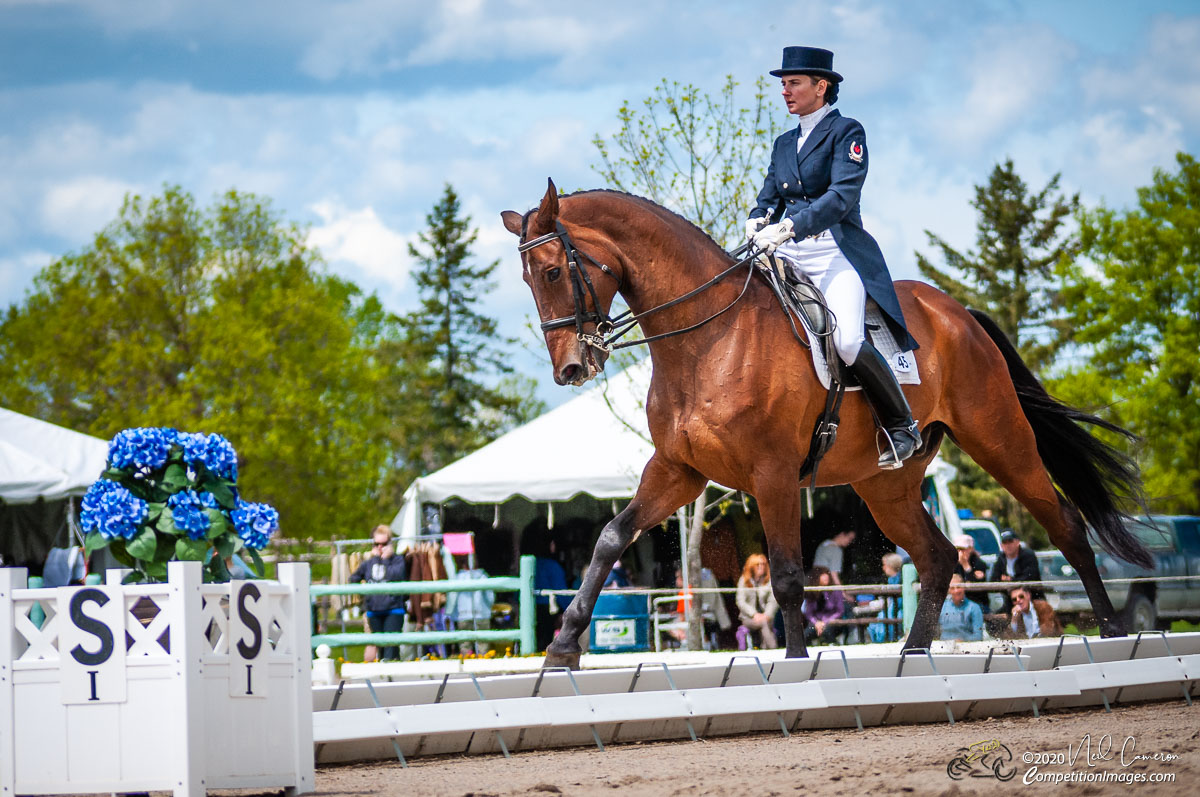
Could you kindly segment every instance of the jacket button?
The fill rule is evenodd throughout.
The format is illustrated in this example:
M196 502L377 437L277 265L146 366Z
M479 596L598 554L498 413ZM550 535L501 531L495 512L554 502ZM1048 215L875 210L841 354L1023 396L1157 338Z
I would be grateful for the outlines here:
M786 181L782 184L782 188L784 189L788 189L789 185Z

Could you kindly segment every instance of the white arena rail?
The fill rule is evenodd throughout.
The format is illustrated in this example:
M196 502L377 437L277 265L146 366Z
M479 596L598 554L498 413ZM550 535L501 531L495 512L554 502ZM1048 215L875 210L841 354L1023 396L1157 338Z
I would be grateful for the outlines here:
M1175 698L1190 701L1200 675L1200 634L1142 634L1137 637L1103 640L1078 637L1033 641L1018 648L987 654L931 654L924 650L880 657L819 648L814 658L763 663L753 656L734 654L726 666L643 664L636 668L478 677L455 673L438 680L314 687L314 734L318 763L450 753L505 753L526 749L588 745L601 749L614 742L660 739L683 739L773 730L786 735L799 729L933 722L1017 713L1039 714L1043 709L1078 706L1109 707L1112 703Z

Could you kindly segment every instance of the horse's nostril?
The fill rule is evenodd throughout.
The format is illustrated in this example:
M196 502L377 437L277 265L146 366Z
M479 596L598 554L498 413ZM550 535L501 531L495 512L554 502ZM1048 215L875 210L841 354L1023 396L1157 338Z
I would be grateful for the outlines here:
M564 384L569 384L577 380L581 373L583 367L578 364L570 364L561 369L560 374L560 381Z

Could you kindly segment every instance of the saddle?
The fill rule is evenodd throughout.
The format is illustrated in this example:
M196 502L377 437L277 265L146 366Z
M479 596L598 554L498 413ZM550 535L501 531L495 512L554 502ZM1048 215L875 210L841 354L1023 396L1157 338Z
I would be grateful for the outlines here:
M800 481L811 477L811 487L815 487L819 462L835 442L840 416L840 406L846 390L857 390L862 388L852 372L842 361L833 344L833 334L837 321L819 289L805 275L792 273L773 255L766 255L767 265L760 258L759 265L788 318L794 336L812 355L814 368L822 385L827 391L826 405L814 428L808 455L801 467L799 475ZM887 360L900 384L921 384L915 358L910 351L901 351L895 337L876 302L868 296L865 311L865 327L872 344ZM797 318L806 335L802 335L796 324Z

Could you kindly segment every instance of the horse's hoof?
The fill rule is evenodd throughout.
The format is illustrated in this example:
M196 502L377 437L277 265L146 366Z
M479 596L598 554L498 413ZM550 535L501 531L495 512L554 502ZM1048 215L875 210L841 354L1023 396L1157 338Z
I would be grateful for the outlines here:
M565 667L573 671L580 670L580 665L581 651L564 653L548 650L542 668Z

